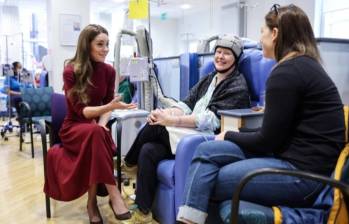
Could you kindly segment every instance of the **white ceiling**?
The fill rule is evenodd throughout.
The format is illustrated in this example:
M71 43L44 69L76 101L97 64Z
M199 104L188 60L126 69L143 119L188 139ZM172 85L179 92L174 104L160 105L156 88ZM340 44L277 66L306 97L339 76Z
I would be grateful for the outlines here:
M214 0L150 0L150 4L151 16L159 16L165 12L168 18L177 18L183 16L183 14L190 14L208 8L214 4ZM91 8L98 12L104 12L109 13L115 10L122 8L127 8L129 0L91 0ZM188 4L192 7L188 9L182 9L180 5Z
M0 0L0 6L2 5L17 6L21 8L22 9L31 9L34 11L35 11L39 9L45 10L46 8L46 0Z
M167 18L177 18L186 15L190 14L207 9L213 6L218 0L150 0L150 8L152 17L159 17L160 15L165 13ZM111 13L121 8L127 8L129 0L90 0L91 8L94 12L98 12ZM16 5L22 8L41 8L45 9L47 0L0 0L0 5ZM180 5L188 4L192 7L188 9L182 9ZM224 1L231 2L235 0L220 0L219 2ZM57 1L70 1L68 0L54 0Z

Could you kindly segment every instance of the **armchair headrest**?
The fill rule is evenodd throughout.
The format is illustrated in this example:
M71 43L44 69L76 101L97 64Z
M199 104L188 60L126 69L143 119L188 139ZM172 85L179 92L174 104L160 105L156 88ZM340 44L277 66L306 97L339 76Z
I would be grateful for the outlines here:
M239 62L239 70L244 76L247 82L250 91L251 97L251 102L259 102L261 94L265 91L265 87L266 81L270 74L272 69L276 62L274 60L265 58L261 50L255 49L248 49L244 51L244 52Z
M244 76L247 82L250 92L251 97L252 105L256 105L260 100L260 96L265 90L265 84L268 77L272 69L276 62L271 59L264 58L261 50L257 49L245 49L240 59L238 64L239 70ZM209 61L203 65L200 69L200 77L208 74L214 71L213 61Z

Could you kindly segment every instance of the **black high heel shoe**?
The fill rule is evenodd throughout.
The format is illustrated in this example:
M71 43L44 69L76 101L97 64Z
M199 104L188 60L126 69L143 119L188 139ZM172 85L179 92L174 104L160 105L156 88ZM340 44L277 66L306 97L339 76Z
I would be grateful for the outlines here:
M128 212L121 214L116 214L113 208L112 203L109 199L109 205L113 212L116 219L119 220L127 220L131 218L132 216L129 210Z
M99 221L93 221L89 220L89 223L92 224L103 224L103 219L102 218L99 210L97 206L98 215L100 219ZM87 212L88 210L88 205L87 207Z

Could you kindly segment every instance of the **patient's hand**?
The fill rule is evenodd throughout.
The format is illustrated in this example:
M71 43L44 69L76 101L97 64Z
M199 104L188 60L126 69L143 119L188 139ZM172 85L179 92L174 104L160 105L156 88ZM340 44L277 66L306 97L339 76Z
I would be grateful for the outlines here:
M226 133L226 131L224 131L215 136L215 140L224 140L224 137Z
M174 116L169 115L169 113L168 112L161 109L155 109L157 110L153 110L148 117L148 123L151 125L155 125L170 126L174 125L175 121Z

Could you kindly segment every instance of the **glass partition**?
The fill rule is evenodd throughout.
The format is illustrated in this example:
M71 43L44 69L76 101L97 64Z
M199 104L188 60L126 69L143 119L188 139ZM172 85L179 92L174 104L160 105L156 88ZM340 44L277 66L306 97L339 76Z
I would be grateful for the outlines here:
M342 99L343 103L348 105L349 103L349 44L349 40L337 39L323 38L319 38L317 41L325 70L327 71L329 75L335 83L338 89Z

